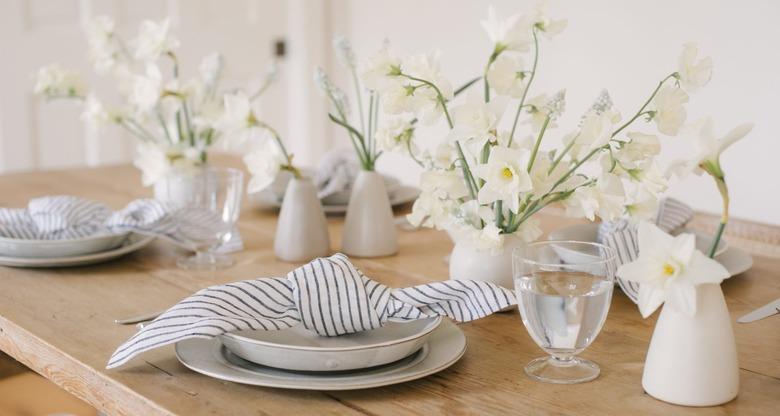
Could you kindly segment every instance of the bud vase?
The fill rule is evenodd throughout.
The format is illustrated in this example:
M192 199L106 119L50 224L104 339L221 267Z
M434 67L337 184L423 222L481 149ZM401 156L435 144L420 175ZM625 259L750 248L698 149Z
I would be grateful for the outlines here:
M317 195L317 190L310 178L294 178L289 181L286 189L279 215L274 243L274 250L277 257L283 261L294 262L307 262L318 257L323 257L330 254L330 241L326 218L322 205Z
M730 315L720 285L712 284L697 285L697 308L694 316L688 316L678 312L668 305L664 305L655 327L645 363L642 382L644 390L650 395L662 401L685 406L713 406L725 403L735 398L739 388L739 372L735 339L733 333Z
M514 290L512 271L512 253L513 249L521 247L525 244L519 237L509 235L505 237L504 244L500 252L477 249L470 241L464 240L457 241L450 255L449 266L450 278L458 280L477 280L489 282Z
M393 213L383 177L374 171L361 170L358 175L353 185L347 210L342 241L342 251L347 255L359 257L376 257L393 255L398 251L397 238Z

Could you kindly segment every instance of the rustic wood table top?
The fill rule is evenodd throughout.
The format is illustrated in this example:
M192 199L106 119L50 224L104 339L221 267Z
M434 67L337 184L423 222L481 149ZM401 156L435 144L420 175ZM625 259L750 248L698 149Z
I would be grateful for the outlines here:
M203 414L245 415L308 414L401 415L504 414L660 415L679 414L777 414L780 409L780 318L775 317L748 324L734 324L739 353L741 390L737 399L723 406L712 408L683 408L660 402L644 393L641 386L642 366L656 317L644 320L626 296L616 290L605 326L595 342L581 355L600 364L602 375L593 382L565 387L534 382L522 374L525 363L544 354L526 332L516 312L496 314L481 320L460 325L469 340L466 355L449 369L420 380L382 388L337 392L297 391L247 386L213 379L189 370L178 362L171 346L148 352L122 368L108 371L103 368L114 349L135 332L135 327L114 325L113 320L165 308L205 286L251 278L283 275L297 265L276 260L272 248L276 214L254 210L245 205L239 225L247 249L234 255L237 265L220 272L192 272L176 269L175 259L180 253L159 241L136 253L106 264L66 269L17 269L0 267L0 349L107 414L151 415L162 414L198 415ZM151 193L140 186L139 174L130 166L0 175L0 206L21 207L33 196L68 194L101 200L115 208ZM429 230L399 232L400 254L379 259L353 259L366 275L395 288L448 278L447 267L443 260L453 246L445 233ZM780 297L780 259L756 254L753 269L722 284L733 319ZM552 214L541 215L545 232L575 222ZM340 240L342 218L329 218L334 248Z

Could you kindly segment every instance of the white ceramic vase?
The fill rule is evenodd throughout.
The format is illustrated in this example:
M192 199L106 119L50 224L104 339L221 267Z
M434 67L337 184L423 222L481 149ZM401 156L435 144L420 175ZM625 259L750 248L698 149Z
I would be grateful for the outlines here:
M503 249L499 254L476 249L469 241L457 241L450 255L449 266L450 278L460 280L479 280L494 283L509 289L513 290L512 265L512 253L513 249L521 247L525 244L521 239L515 236L506 236Z
M697 285L697 307L695 315L691 317L677 312L674 308L665 305L658 318L647 355L642 382L645 391L656 399L675 404L689 406L714 406L730 401L736 397L739 389L739 372L736 347L730 317L720 285L712 284Z
M274 250L277 257L283 261L294 262L307 262L315 258L330 255L330 241L326 218L316 188L311 179L307 178L292 178L287 185L279 215L274 243Z
M358 175L353 185L349 202L344 226L342 242L342 251L348 255L358 257L377 257L393 255L398 252L397 236L393 213L383 177L374 171L361 170Z

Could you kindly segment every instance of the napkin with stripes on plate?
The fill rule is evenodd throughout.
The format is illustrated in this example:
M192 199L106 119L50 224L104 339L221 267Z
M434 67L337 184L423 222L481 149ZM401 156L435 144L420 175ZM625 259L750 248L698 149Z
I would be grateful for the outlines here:
M599 225L597 241L612 248L616 251L618 266L633 261L638 257L637 223L626 219L603 223ZM690 220L693 216L693 211L691 207L681 201L671 198L664 198L660 203L655 219L655 223L659 228L668 233L674 233L680 231ZM639 283L617 278L618 283L623 291L634 303L638 303Z
M319 258L288 273L286 277L260 278L206 288L179 302L142 329L119 347L110 358L106 368L121 366L140 353L189 338L212 338L228 332L244 330L278 330L300 325L322 336L334 336L375 329L390 321L407 321L444 315L462 323L484 317L516 303L512 291L487 282L466 280L448 280L399 289L393 289L368 278L350 262L347 256L339 253L327 258Z
M206 214L193 211L186 213L187 218L173 217L163 202L153 199L139 199L131 202L124 208L115 212L100 202L72 196L47 196L33 199L28 202L27 208L0 208L0 237L31 240L62 240L82 238L95 235L118 234L129 232L160 237L188 249L192 248L188 242L193 237L204 230L208 231L210 220ZM236 230L232 234L229 242L220 247L219 251L228 252L241 250L244 246Z

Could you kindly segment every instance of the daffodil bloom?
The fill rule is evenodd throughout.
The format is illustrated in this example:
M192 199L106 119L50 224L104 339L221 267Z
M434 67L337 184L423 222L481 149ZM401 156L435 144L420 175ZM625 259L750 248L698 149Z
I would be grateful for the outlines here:
M706 57L702 58L697 61L698 49L697 45L693 43L686 43L679 58L678 73L679 80L683 87L690 91L695 91L707 84L711 78L713 65L711 57Z
M734 128L723 136L719 138L715 136L712 119L709 117L698 121L689 127L694 136L695 149L691 157L686 160L678 160L673 162L670 166L670 172L682 177L686 176L689 172L693 172L699 175L705 171L713 176L717 178L723 178L724 176L720 163L720 155L728 148L732 145L745 137L753 129L753 123L748 123L742 124Z
M622 265L617 271L617 276L623 279L640 283L638 304L642 317L648 317L665 302L679 312L692 317L696 312L696 286L703 284L719 284L731 275L721 264L698 251L695 246L695 234L682 234L675 237L665 233L656 226L648 222L643 222L639 224L638 234L639 256L635 261Z
M258 192L263 190L273 182L283 166L287 163L285 156L280 150L277 145L270 140L264 140L258 143L255 143L252 150L244 156L243 160L251 176L251 178L247 186L247 193L253 193Z
M526 149L513 149L495 146L491 150L487 163L474 167L474 173L486 182L478 192L478 201L482 204L487 204L497 201L503 201L505 207L515 213L519 213L519 193L530 191L533 186L532 180L526 169L530 155Z

